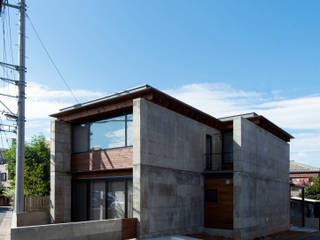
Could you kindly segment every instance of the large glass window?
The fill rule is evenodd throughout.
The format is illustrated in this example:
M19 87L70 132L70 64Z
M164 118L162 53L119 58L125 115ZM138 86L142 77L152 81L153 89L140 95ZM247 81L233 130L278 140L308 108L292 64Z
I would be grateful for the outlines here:
M120 147L126 146L125 143L126 128L125 127L125 116L120 116L122 117L118 117L100 121L92 123L90 129L90 148L91 150L95 150Z
M77 125L73 125L72 145L73 153L78 153L83 152L94 151L102 149L116 148L120 147L133 146L133 118L132 114L131 114L121 116L90 123Z
M132 179L104 179L94 180L89 179L85 180L74 180L72 186L72 221L98 220L120 218L132 217L133 196L132 195Z

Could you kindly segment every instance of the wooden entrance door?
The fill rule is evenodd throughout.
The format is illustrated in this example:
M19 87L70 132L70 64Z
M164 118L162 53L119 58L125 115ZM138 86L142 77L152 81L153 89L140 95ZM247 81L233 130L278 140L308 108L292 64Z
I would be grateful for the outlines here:
M204 196L205 204L204 202L205 212L205 227L213 228L232 229L233 227L233 180L232 176L219 177L211 176L205 176L205 191Z

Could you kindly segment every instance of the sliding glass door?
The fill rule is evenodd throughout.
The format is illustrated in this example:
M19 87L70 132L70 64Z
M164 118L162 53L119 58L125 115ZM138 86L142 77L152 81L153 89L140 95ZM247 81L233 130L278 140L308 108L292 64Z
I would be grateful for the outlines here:
M106 217L106 200L105 202L106 196L106 182L104 181L91 181L90 192L90 220L98 220L105 219Z
M108 205L107 214L108 218L124 218L125 216L125 182L123 181L113 181L108 183L108 200L107 198Z
M72 186L72 221L97 220L106 219L121 218L132 217L132 203L133 199L132 192L132 179L118 179L94 179L74 180Z

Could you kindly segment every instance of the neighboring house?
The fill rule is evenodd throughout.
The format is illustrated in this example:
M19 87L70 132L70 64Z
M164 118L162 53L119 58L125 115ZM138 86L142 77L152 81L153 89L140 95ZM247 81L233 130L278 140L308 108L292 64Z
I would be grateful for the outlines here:
M310 184L308 183L311 183L313 177L316 177L320 175L320 168L297 162L292 160L291 162L290 160L290 178L291 182L297 185L303 185L305 186Z
M10 185L8 178L8 174L7 165L3 155L3 151L4 150L0 149L0 185L2 185L6 187L9 187Z
M51 122L51 218L54 223L131 217L138 218L138 234L140 238L165 235L207 232L232 236L236 239L249 239L289 229L289 142L292 136L265 118L254 113L220 119L215 118L176 99L152 87L145 85L64 109L51 116L57 119Z

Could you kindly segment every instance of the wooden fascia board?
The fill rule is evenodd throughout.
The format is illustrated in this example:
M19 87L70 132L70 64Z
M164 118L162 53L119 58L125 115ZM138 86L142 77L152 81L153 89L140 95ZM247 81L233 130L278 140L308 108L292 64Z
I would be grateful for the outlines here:
M63 121L70 122L79 122L87 120L87 121L92 120L99 120L101 119L108 114L112 114L114 113L123 111L126 112L132 111L133 103L133 98L129 98L129 99L108 103L107 102L103 105L96 107L80 109L77 111L68 114L57 116L57 118ZM142 97L149 100L152 100L153 96L152 94L148 94L146 95L140 97Z
M287 142L289 142L292 137L293 139L293 136L292 136L274 124L262 116L259 116L255 117L247 118L247 120L248 120L259 126L264 129L281 139ZM222 124L220 130L225 131L232 130L233 128L233 122L232 120L230 121L222 122Z
M68 115L72 115L81 112L87 111L92 109L96 109L102 106L111 105L111 104L123 102L127 100L132 100L139 97L144 98L149 98L149 96L153 94L153 89L149 88L150 89L146 89L139 92L135 92L131 94L125 95L110 99L105 99L107 100L95 103L94 103L80 107L61 112L56 113L49 116L60 119L63 119L61 118Z

